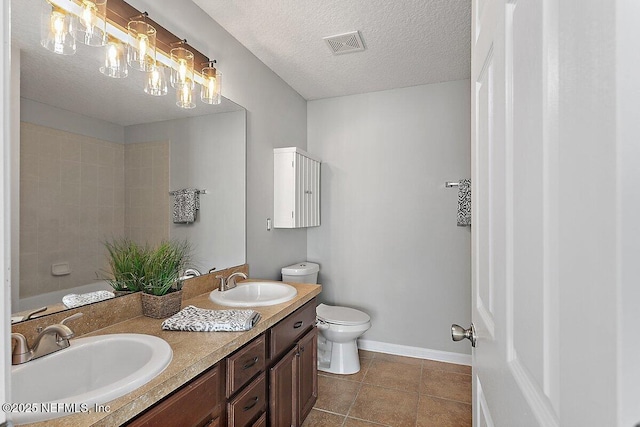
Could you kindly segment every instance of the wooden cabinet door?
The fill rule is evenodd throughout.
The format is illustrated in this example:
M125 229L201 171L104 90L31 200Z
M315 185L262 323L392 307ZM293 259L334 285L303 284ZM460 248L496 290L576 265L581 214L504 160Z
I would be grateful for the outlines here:
M275 365L271 368L269 373L270 377L269 389L270 425L273 426L283 427L296 426L298 421L297 412L297 377L296 375L298 359L296 346Z
M315 327L305 335L298 343L298 359L297 363L298 381L298 414L297 425L301 426L303 422L313 407L317 399L318 392L317 373L317 330Z
M221 413L223 398L223 372L219 363L184 387L157 404L140 416L127 424L128 427L152 427L165 425L170 426L193 427L207 425L216 426L219 421L218 417Z

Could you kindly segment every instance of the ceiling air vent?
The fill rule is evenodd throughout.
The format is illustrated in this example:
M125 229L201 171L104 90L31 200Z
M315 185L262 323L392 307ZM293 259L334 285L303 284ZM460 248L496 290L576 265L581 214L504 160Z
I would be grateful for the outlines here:
M335 54L343 54L366 50L365 49L363 42L358 31L351 32L323 38L331 50Z

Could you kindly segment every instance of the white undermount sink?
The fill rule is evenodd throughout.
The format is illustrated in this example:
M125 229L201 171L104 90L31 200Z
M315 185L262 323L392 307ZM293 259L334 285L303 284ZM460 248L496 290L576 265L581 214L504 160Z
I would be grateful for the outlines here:
M90 409L95 410L95 405L101 405L126 394L147 383L163 371L172 359L172 350L167 342L158 337L140 334L112 334L71 340L70 347L20 365L12 366L11 374L12 388L12 402L17 404L37 402L37 412L13 412L11 416L15 425L51 419Z
M222 292L215 290L211 292L209 297L212 302L221 305L233 307L244 307L267 306L278 304L291 300L297 295L297 290L292 286L281 282L259 281L247 281L238 283L236 287Z

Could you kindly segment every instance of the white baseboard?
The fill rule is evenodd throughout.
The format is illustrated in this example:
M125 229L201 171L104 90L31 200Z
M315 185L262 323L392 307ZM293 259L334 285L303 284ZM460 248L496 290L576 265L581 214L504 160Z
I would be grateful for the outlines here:
M370 340L358 339L358 349L390 354L437 361L465 365L471 366L472 360L471 355L458 353L448 352L423 348L373 341Z

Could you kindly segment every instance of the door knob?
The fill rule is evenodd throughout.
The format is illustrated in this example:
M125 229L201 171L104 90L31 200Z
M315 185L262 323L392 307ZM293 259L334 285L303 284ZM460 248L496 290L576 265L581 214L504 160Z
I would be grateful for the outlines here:
M471 323L471 327L465 330L464 328L456 324L452 324L451 329L451 335L453 341L459 341L465 338L470 339L472 347L476 347L476 335L475 328L473 323Z

